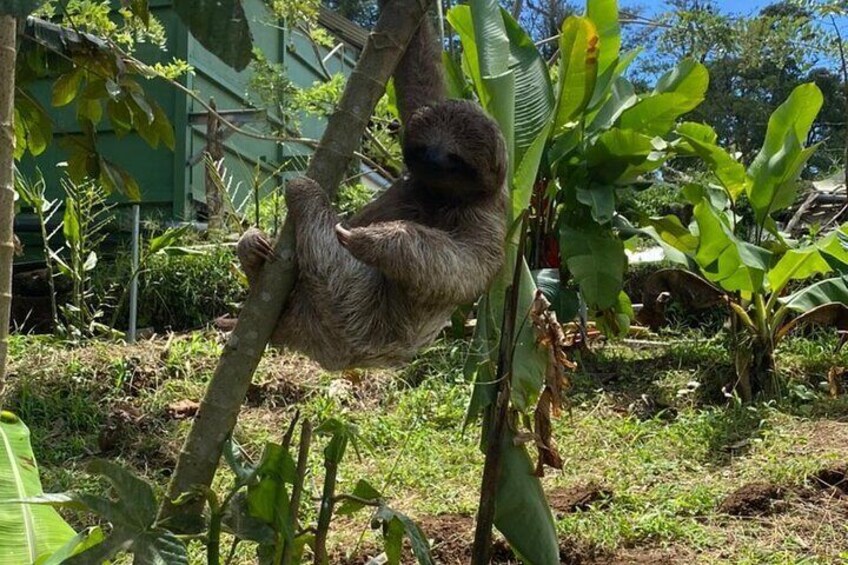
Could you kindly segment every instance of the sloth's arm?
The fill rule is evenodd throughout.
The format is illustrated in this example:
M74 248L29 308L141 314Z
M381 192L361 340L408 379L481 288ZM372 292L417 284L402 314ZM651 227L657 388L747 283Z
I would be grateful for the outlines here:
M460 303L472 300L482 293L502 262L502 252L499 238L489 238L482 234L472 238L458 238L444 231L406 221L393 221L347 230L337 228L341 242L354 257L384 273L386 277L403 285L417 295L443 301Z
M394 73L394 83L399 111L402 123L406 125L414 112L422 106L433 105L444 100L446 95L441 56L442 50L435 38L429 14L425 14L424 19L412 39Z

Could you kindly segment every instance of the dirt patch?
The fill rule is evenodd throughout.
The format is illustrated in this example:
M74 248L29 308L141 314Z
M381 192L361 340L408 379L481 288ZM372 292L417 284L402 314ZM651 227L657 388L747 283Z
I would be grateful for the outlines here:
M848 495L848 463L842 463L837 465L821 469L809 477L809 481L812 487L819 489L837 491L844 495Z
M601 506L605 506L611 499L614 493L609 489L602 486L595 482L590 482L585 484L578 484L570 487L553 489L548 496L551 506L558 514L564 514L588 510L592 505Z
M718 510L725 514L742 517L761 516L772 514L782 509L784 505L783 500L785 490L780 487L769 483L759 482L744 485L728 495L719 506Z
M785 508L780 512L750 520L742 520L724 524L721 533L727 536L728 548L724 552L717 547L713 555L722 562L729 561L736 552L733 547L755 546L765 548L785 548L788 539L804 548L804 553L821 563L840 563L844 561L842 553L848 545L848 530L843 526L848 520L848 498L836 488L818 488L808 485L786 489L784 498Z
M473 536L475 520L472 516L461 514L449 513L439 515L422 517L418 523L425 535L433 541L432 549L434 558L438 561L445 558L449 558L467 562L471 555L470 549Z
M184 399L170 404L166 407L166 413L169 418L176 420L183 420L191 418L195 416L199 409L200 404L196 401Z
M807 438L806 444L797 448L801 454L820 455L834 453L845 453L845 447L848 443L848 423L831 420L815 420L815 421L799 423L797 431L797 436Z
M418 523L428 538L433 540L432 553L435 563L447 565L466 565L471 561L475 522L474 516L460 514L442 514L442 515L422 517ZM566 539L560 541L560 564L565 565L589 565L595 563L599 553L596 548ZM491 563L495 565L517 565L521 563L504 539L498 536L494 539Z
M317 393L327 394L345 406L361 408L376 406L385 401L386 391L389 384L396 379L396 373L390 370L355 370L329 374L316 363L303 355L287 352L274 352L264 356L257 372L258 379L251 384L247 394L247 405L253 407L283 407L302 402Z
M676 550L675 548L665 549L641 548L630 548L624 549L610 556L602 557L588 561L580 562L580 565L649 565L675 565L691 561L691 556L684 549Z
M424 516L416 521L427 538L432 541L431 554L436 564L443 565L466 565L471 561L475 522L474 517L466 514L447 513L434 516ZM560 563L566 565L588 565L596 563L596 552L582 544L575 544L565 541L560 546ZM330 562L345 565L361 565L368 563L370 559L381 554L382 548L375 544L370 544L360 549L355 556L345 557L341 552L331 555ZM494 541L491 564L496 565L517 565L521 563L503 539L497 536ZM403 563L414 563L415 561L408 543L405 541Z
M471 561L475 522L474 517L462 514L442 514L435 516L425 516L419 521L419 525L427 537L433 540L432 553L434 560L438 563L448 565L465 565ZM492 563L503 564L520 563L503 539L496 539L494 545Z
M301 386L284 378L274 378L258 383L251 383L248 389L245 402L247 406L256 407L267 405L274 407L296 403L304 399L306 392Z

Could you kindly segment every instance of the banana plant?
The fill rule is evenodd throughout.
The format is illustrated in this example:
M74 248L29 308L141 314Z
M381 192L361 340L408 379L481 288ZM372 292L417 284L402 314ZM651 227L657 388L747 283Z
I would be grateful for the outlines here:
M617 231L617 202L625 192L651 183L652 175L671 157L676 156L676 149L667 139L678 118L697 107L703 100L709 80L706 68L694 60L684 60L677 67L660 78L650 92L637 94L633 85L622 75L636 55L636 50L621 54L616 1L588 1L586 16L571 16L563 23L560 39L559 91L557 112L547 154L548 169L539 172L541 200L549 202L540 212L554 215L562 273L570 275L577 284L590 313L608 333L619 334L627 331L632 313L630 302L622 288L627 263L624 244Z
M708 167L713 182L684 186L683 194L694 207L694 222L687 228L674 216L643 219L643 232L657 240L670 260L679 264L690 273L665 288L654 280L646 285L655 291L644 297L647 310L639 315L661 321L656 293L661 290L675 296L697 287L727 303L731 312L735 338L732 343L737 377L737 390L744 401L760 394L772 398L780 393L782 385L775 370L774 349L792 328L805 324L825 324L848 330L848 227L842 226L803 244L786 239L778 229L775 217L794 203L797 195L797 179L818 145L805 146L813 123L822 105L822 94L814 84L804 84L796 88L771 116L762 149L747 169L718 144L715 132L704 124L684 123L675 130L679 138L673 142L678 153L700 158ZM737 211L744 196L754 215L753 233L747 238ZM824 275L833 276L787 294L787 288ZM659 273L654 278L669 278L667 273Z
M652 92L641 94L622 75L638 52L622 54L617 0L588 0L585 16L566 18L560 33L558 80L554 83L548 65L524 30L494 0L472 0L469 4L452 8L446 17L463 44L460 62L446 58L451 93L473 92L486 111L499 123L509 150L510 225L506 267L478 306L478 323L465 373L476 380L467 421L484 414L484 429L490 429L498 390L498 352L507 309L507 288L517 295L513 301L518 322L512 344L509 377L510 422L505 436L501 478L498 485L495 524L516 551L529 563L558 562L555 531L550 511L528 455L518 437L539 437L539 415L548 399L544 393L551 358L545 345L536 341L532 324L525 323L538 288L521 248L528 235L521 221L532 206L535 223L560 242L563 276L536 276L546 294L561 284L554 280L570 276L579 284L582 297L595 318L608 329L617 333L629 327L631 306L622 289L627 257L613 221L618 193L637 185L677 152L665 138L679 117L702 102L709 81L706 69L695 61L685 61L659 80ZM537 426L522 433L521 424L535 407ZM555 299L554 304L566 304L569 300Z
M555 110L553 89L547 66L528 36L508 13L492 0L472 0L469 4L452 8L446 18L463 42L461 67L448 58L448 76L454 80L453 92L466 92L466 81L471 84L485 110L498 122L507 143L509 162L508 178L512 204L509 211L509 222L515 226L527 205ZM526 563L558 563L558 543L552 514L526 448L515 440L517 430L507 425L504 436L496 441L501 450L499 479L496 483L494 524ZM519 312L528 312L536 289L528 267L518 252L521 234L514 229L507 243L507 262L502 272L478 306L478 324L465 372L477 382L468 412L468 422L484 413L482 448L486 449L486 431L493 425L494 405L498 392L497 372L501 322L504 318L507 293L517 268L519 274L517 288L513 288ZM514 334L514 357L510 380L510 402L516 413L530 411L537 401L544 382L547 357L544 349L538 346L529 324Z

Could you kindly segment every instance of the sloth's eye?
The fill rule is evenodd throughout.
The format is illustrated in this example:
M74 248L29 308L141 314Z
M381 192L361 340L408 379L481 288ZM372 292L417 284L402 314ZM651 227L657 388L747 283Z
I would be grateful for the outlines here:
M452 167L459 168L467 165L464 159L457 154L450 152L447 157L449 163Z
M448 165L450 169L464 175L471 177L475 175L475 170L468 162L456 153L449 153L447 157Z

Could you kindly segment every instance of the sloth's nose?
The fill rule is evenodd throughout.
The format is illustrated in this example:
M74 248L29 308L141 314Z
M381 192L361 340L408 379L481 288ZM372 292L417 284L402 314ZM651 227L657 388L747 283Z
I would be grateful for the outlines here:
M433 167L444 168L448 163L447 153L439 147L429 146L424 152L422 159L424 165Z

